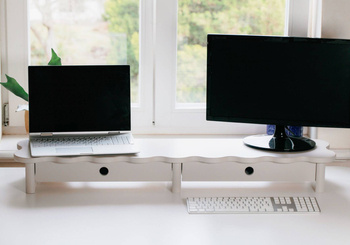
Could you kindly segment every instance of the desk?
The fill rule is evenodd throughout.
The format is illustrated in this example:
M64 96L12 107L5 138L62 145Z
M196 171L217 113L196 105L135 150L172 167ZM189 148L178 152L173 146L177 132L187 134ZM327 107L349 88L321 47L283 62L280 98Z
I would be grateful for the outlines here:
M128 245L177 245L181 244L202 245L262 244L275 245L315 244L320 245L348 245L350 240L350 168L326 166L325 185L324 193L315 193L309 184L305 183L245 182L183 182L181 194L169 192L170 184L162 182L138 182L38 183L36 195L26 195L25 190L24 168L0 168L0 244L13 245L60 245L64 244L87 245L113 245L117 244ZM188 215L184 198L191 196L207 196L217 196L277 196L316 196L322 211L320 214L258 214L222 215Z
M181 183L185 181L306 181L316 182L316 192L323 192L324 186L325 163L331 163L335 158L335 153L327 149L328 143L321 140L316 140L316 148L310 151L294 153L281 153L259 150L248 147L243 144L242 139L232 138L190 138L186 137L178 138L153 137L144 138L136 137L134 142L140 146L140 153L135 155L91 156L67 157L31 157L28 145L28 140L21 141L18 145L20 150L15 153L14 159L26 164L26 179L27 193L35 193L35 182L59 182L82 181L172 181L172 192L179 192L181 188ZM108 170L108 174L102 174L101 169Z

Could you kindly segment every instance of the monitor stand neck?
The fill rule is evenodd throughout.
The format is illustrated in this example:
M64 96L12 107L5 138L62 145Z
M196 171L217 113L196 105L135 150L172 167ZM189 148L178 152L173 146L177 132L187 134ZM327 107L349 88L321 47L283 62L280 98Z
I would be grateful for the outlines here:
M286 134L285 129L286 127L283 125L276 125L274 134L271 139L269 143L270 148L274 149L278 151L284 151L284 149L292 149L293 147L293 142L291 138Z
M259 149L266 150L282 152L294 152L310 150L314 148L316 144L313 140L303 137L292 137L287 135L285 131L286 127L285 125L276 125L274 135L272 136L268 135L268 136L265 135L251 136L244 138L244 142L247 146Z

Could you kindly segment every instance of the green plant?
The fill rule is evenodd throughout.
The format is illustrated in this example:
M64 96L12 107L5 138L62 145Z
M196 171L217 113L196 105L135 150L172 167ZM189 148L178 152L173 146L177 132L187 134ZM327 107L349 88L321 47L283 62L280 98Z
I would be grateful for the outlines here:
M0 82L0 84L11 92L15 95L23 99L28 102L29 100L29 96L28 94L18 82L14 78L9 76L6 73L5 75L7 79L7 82ZM51 53L52 55L48 65L61 65L61 58L57 56L57 55L53 49L51 49Z

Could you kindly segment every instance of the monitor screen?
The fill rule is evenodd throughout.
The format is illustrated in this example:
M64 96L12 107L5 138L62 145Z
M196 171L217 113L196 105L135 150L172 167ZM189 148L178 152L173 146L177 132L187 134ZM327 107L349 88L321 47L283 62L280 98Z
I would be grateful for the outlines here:
M207 71L207 120L264 124L300 126L335 127L350 128L350 40L288 37L228 35L208 34Z
M129 131L131 126L130 115L130 67L126 65L75 65L73 66L29 66L29 129L30 133L57 132L89 132L112 131Z

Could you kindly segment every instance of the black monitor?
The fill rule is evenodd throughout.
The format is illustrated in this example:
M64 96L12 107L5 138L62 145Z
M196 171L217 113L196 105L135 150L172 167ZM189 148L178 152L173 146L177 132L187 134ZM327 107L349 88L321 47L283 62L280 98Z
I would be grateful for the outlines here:
M332 39L262 36L226 35L208 34L207 67L207 120L218 121L276 125L275 135L271 136L251 136L244 139L245 144L257 148L278 151L298 151L309 150L315 147L315 142L310 139L302 137L288 137L285 132L286 126L304 126L350 128L350 40Z

